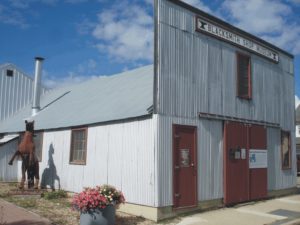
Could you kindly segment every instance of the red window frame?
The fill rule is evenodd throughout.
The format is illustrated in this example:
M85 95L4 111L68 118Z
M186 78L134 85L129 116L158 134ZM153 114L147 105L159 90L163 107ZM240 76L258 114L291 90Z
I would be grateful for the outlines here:
M237 71L237 97L244 99L251 100L252 98L252 88L251 63L251 58L249 55L239 52L236 53ZM247 95L241 93L243 92L239 89L241 88L240 81L240 77L242 76L240 73L240 61L242 58L248 60L247 77L247 88L248 86Z

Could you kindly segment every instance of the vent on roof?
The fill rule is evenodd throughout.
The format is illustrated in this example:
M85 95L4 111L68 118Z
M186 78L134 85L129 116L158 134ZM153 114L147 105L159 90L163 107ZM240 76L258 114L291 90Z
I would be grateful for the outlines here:
M13 77L14 72L12 71L14 70L8 69L6 71L6 75L9 77Z

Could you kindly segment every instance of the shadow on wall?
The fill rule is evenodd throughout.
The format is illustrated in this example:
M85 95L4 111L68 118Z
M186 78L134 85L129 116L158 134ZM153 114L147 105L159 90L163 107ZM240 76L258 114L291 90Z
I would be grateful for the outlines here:
M59 190L60 188L60 179L57 173L56 167L54 163L53 156L55 151L54 150L53 144L51 143L49 147L48 156L48 167L44 169L43 174L42 172L41 188L47 188L49 185L52 190L55 190L55 182L57 179L58 185Z

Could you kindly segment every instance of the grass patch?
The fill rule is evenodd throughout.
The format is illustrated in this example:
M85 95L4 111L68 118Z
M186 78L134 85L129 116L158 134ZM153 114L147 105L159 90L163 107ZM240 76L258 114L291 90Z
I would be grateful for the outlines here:
M56 199L67 198L68 196L66 191L62 190L58 190L58 191L49 192L45 192L41 194L41 197L46 198L44 199L51 200Z
M15 196L13 197L11 196L5 199L21 207L26 208L33 208L37 206L37 198L29 197L25 197Z

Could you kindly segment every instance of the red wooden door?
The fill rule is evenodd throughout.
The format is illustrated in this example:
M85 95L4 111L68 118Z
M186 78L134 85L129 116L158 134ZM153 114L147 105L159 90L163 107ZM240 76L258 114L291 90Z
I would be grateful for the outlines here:
M197 138L196 127L178 125L174 125L173 128L173 192L173 202L175 208L188 207L197 206L197 157L196 155L197 143L196 144Z
M229 205L235 203L247 201L249 198L249 180L248 175L249 173L247 147L248 145L248 130L246 125L242 123L232 122L225 122L224 137L224 204Z
M259 161L258 157L264 157L265 160L261 160L262 162L257 162L254 166L250 165L250 199L252 200L266 198L267 196L267 165L263 163L261 163L265 161L266 163L267 151L267 134L266 130L267 129L262 126L257 125L253 125L249 127L250 133L250 153L249 151L250 157L250 162L252 159L252 155L255 154L256 158L255 160ZM250 164L252 164L251 161Z

